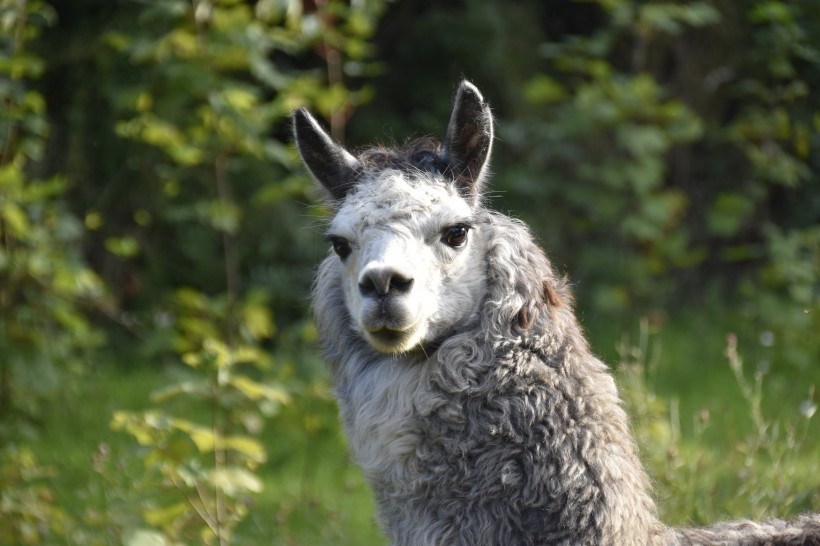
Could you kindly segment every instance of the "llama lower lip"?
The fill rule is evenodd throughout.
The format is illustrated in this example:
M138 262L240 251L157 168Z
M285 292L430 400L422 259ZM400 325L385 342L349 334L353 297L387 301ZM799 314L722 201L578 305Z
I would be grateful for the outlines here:
M401 342L406 336L405 332L388 328L380 328L382 329L368 331L368 334L380 342L385 344L392 345Z

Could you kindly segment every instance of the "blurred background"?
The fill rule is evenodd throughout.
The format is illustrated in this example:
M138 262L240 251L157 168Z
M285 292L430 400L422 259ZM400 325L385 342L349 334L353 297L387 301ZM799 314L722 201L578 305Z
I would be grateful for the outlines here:
M556 265L575 286L578 313L593 346L617 374L665 521L697 525L729 517L773 517L820 510L820 427L816 413L820 371L820 3L764 0L645 1L641 0L189 0L0 0L0 543L6 545L383 544L363 477L348 456L311 323L308 303L314 267L327 251L321 232L327 215L292 146L288 113L307 105L349 149L443 132L460 78L473 80L493 106L498 126L489 203L529 223Z

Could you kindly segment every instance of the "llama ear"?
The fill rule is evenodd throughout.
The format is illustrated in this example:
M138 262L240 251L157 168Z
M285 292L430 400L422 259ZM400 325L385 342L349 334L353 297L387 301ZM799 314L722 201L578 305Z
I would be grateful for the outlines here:
M354 185L356 177L360 164L356 158L331 138L305 108L298 108L293 115L293 126L295 141L302 159L314 179L330 192L331 196L337 200L342 200Z
M482 185L487 176L493 138L493 120L490 108L477 88L465 79L460 85L455 98L454 106L446 132L443 144L443 156L450 164L456 176L456 182L463 194L474 202L479 198Z

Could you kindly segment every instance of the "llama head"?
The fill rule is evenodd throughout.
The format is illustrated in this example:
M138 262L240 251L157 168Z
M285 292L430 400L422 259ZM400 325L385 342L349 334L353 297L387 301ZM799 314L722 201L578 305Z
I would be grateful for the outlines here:
M297 146L307 169L329 194L335 211L326 236L337 256L330 256L323 267L332 268L341 289L353 328L376 350L387 353L405 352L431 345L476 315L484 287L479 199L487 173L493 134L492 115L480 92L471 84L463 81L457 93L454 107L442 145L426 138L400 150L372 148L356 157L337 144L303 108L294 113L294 129Z

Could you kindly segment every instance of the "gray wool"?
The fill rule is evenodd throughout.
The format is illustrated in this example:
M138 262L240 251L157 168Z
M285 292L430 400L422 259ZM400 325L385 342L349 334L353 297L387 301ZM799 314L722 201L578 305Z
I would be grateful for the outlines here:
M344 160L328 166L303 135L307 133L320 147L335 146L305 111L296 126L300 150L315 177L337 195L329 233L350 243L350 257L329 255L320 265L312 299L321 349L329 367L350 449L375 494L380 523L394 546L677 545L777 545L820 544L820 515L803 516L792 522L731 522L704 529L671 529L658 520L648 477L639 459L626 414L610 371L591 351L574 314L572 294L524 224L483 206L474 193L462 191L437 164L442 157L469 156L484 178L487 164L475 159L475 153L489 154L490 143L445 154L371 149L355 158L334 148L331 155ZM367 271L378 271L388 260L401 276L401 295L379 298L367 297ZM388 351L376 338L373 316L396 318L402 329L412 322L412 341ZM470 237L461 248L448 249L439 241L441 227L468 216ZM455 101L489 116L479 93L470 86ZM355 181L339 183L339 172L355 173Z

